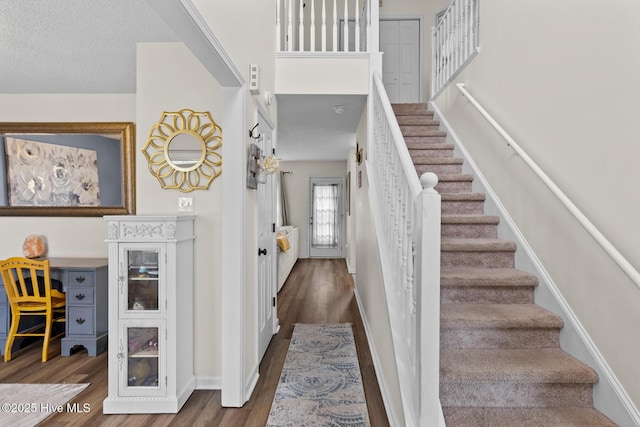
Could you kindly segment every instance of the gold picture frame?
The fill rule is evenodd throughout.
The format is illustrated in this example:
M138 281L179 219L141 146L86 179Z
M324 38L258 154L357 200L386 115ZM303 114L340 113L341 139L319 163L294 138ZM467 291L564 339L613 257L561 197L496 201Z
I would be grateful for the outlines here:
M1 189L0 204L0 216L55 216L72 217L135 214L135 131L133 122L0 122L0 142L3 152L0 170ZM8 155L6 151L8 139L37 142L53 140L62 147L88 147L93 150L109 152L103 156L98 152L97 159L101 188L100 192L106 194L102 199L108 201L99 205L84 205L76 201L68 201L62 204L44 197L40 198L31 205L10 205L10 191L15 191L10 184ZM106 198L107 188L113 193L113 197ZM58 166L58 173L63 174L70 171L66 171ZM68 173L68 178L73 179L75 175ZM69 167L77 166L70 163Z

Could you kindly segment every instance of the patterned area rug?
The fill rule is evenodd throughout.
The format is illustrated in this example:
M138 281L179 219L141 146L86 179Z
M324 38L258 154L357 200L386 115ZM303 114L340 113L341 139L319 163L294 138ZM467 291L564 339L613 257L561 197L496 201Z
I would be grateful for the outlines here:
M352 330L350 324L322 325L296 324L269 416L267 426L336 426L370 426L362 381Z
M0 426L25 427L32 427L56 412L73 412L88 411L87 404L80 403L66 404L90 384L0 384Z

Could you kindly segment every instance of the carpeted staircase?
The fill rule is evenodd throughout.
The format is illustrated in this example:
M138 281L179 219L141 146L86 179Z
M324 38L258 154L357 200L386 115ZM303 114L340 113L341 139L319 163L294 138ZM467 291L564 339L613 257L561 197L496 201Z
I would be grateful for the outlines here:
M454 146L446 143L446 132L442 131L425 104L394 104L394 110L418 173L433 172L439 176L438 190L442 197L441 287L441 345L440 398L448 427L467 426L518 427L529 426L616 426L613 422L592 407L592 388L599 378L594 370L564 352L559 345L559 333L564 323L560 317L534 304L533 294L538 278L514 268L515 243L498 238L496 229L500 218L483 214L485 194L472 192L473 175L462 174L463 160L453 157Z

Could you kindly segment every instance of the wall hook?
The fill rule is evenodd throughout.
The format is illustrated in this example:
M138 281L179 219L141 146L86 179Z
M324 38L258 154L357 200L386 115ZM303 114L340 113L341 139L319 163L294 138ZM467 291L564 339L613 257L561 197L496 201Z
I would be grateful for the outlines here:
M256 139L257 140L261 138L261 135L258 130L256 133L258 134L254 135L254 132L259 125L260 124L256 124L254 127L249 130L249 135L252 139Z

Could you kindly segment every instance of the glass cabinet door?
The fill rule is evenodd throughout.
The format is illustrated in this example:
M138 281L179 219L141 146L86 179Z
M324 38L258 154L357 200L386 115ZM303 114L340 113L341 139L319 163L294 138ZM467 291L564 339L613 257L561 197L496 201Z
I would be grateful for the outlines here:
M160 303L162 295L160 267L159 262L161 256L161 252L160 248L137 248L129 247L124 250L123 259L126 264L124 268L124 281L126 285L124 291L124 299L122 307L128 314L137 314L153 312L158 312L160 309Z
M122 376L121 387L121 394L132 396L138 395L142 396L163 395L165 383L160 379L164 377L164 369L162 363L165 342L162 338L162 322L144 321L140 322L126 321L122 330L121 352L118 356L122 362L120 367Z
M128 387L158 387L158 327L130 327L127 332L128 353L127 366L127 381Z

